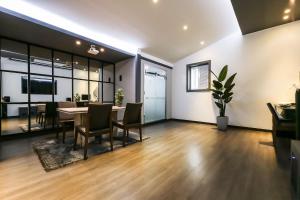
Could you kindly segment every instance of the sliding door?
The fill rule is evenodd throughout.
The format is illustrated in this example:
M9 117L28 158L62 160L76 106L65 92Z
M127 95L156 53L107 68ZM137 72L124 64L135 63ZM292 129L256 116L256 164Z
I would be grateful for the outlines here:
M145 64L144 69L145 69L144 78L144 122L147 123L163 120L166 118L166 72L163 70L147 64Z

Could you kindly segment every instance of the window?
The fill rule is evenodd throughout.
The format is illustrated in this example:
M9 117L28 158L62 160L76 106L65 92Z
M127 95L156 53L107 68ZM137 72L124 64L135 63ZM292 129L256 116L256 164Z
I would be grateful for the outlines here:
M209 91L210 89L210 77L211 61L205 61L203 62L195 63L187 65L187 92L194 92Z

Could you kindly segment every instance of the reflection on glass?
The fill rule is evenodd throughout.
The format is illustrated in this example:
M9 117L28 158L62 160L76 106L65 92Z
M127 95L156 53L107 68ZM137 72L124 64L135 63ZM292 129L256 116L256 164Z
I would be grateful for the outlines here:
M76 100L75 96L78 96L81 102L82 101L87 101L89 100L88 89L88 81L78 80L74 80L74 100Z
M72 60L71 55L69 54L64 53L55 51L54 54L53 60L54 64L54 74L55 76L72 77Z
M48 75L52 75L52 67L51 54L51 50L39 47L34 46L30 46L30 72L32 73L36 73Z
M27 89L27 82L23 83L22 80L24 77L27 80L28 75L24 74L14 73L6 72L2 72L2 80L1 85L3 86L2 89L2 97L7 97L7 100L9 97L9 101L12 102L27 102L28 100L28 95L29 94L21 92L23 91L23 87L26 87Z
M113 84L109 83L103 83L103 102L113 102L114 98Z
M89 66L90 73L89 71L90 75L90 80L97 81L101 81L101 62L93 60L90 60L90 68Z
M107 82L114 82L114 66L112 65L104 65L103 70L103 78L104 80L102 81Z
M90 101L94 102L98 101L96 102L101 102L102 100L101 101L102 96L101 89L101 83L97 82L90 81Z
M15 104L3 103L2 101L1 105L2 113L2 117L1 124L2 130L1 135L8 135L28 132L28 104Z
M32 103L31 106L31 111L32 109L31 116L31 131L40 131L45 129L49 129L57 126L57 104L50 101L49 102L37 103Z
M82 57L74 56L73 60L74 64L73 62L74 70L74 78L83 79L88 79L88 59Z
M57 94L57 81L54 82L54 85L51 77L42 76L30 75L30 79L31 87L30 89L31 93L31 102L43 102L52 101L52 96L53 90L54 88L54 93ZM27 78L23 77L22 82L22 93L28 94L27 93L29 92L27 87L24 86L27 85L28 81Z
M27 45L13 41L4 39L2 39L1 42L1 67L3 70L7 70L24 72L28 72L27 55Z
M55 81L57 85L57 92L54 97L55 102L66 101L72 99L72 79L60 78L55 78Z

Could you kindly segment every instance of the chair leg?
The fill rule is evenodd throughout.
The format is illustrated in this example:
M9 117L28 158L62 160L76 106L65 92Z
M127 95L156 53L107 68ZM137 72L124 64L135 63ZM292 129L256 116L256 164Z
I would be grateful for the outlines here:
M140 138L140 142L142 142L142 127L139 127Z
M113 151L113 131L111 129L110 136L110 141L111 151Z
M126 145L126 144L125 141L126 143L125 139L126 141L126 136L127 130L125 128L123 131L123 147L127 146Z
M46 121L47 123L46 116L43 121L45 122L43 122L44 124L44 130L46 127Z
M127 129L126 134L126 142L128 145L129 137L129 129Z
M76 127L75 133L74 144L73 149L76 150L77 141L78 135L78 131Z
M87 156L88 140L88 138L89 137L85 136L85 140L84 151L84 160L87 160L88 157Z

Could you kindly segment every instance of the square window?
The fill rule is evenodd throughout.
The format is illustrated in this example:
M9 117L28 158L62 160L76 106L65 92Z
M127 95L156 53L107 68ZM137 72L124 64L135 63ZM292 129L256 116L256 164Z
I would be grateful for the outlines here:
M203 61L205 62L201 62L187 65L187 92L194 92L209 91L210 89L210 79L211 73L210 75L211 67L211 61Z

